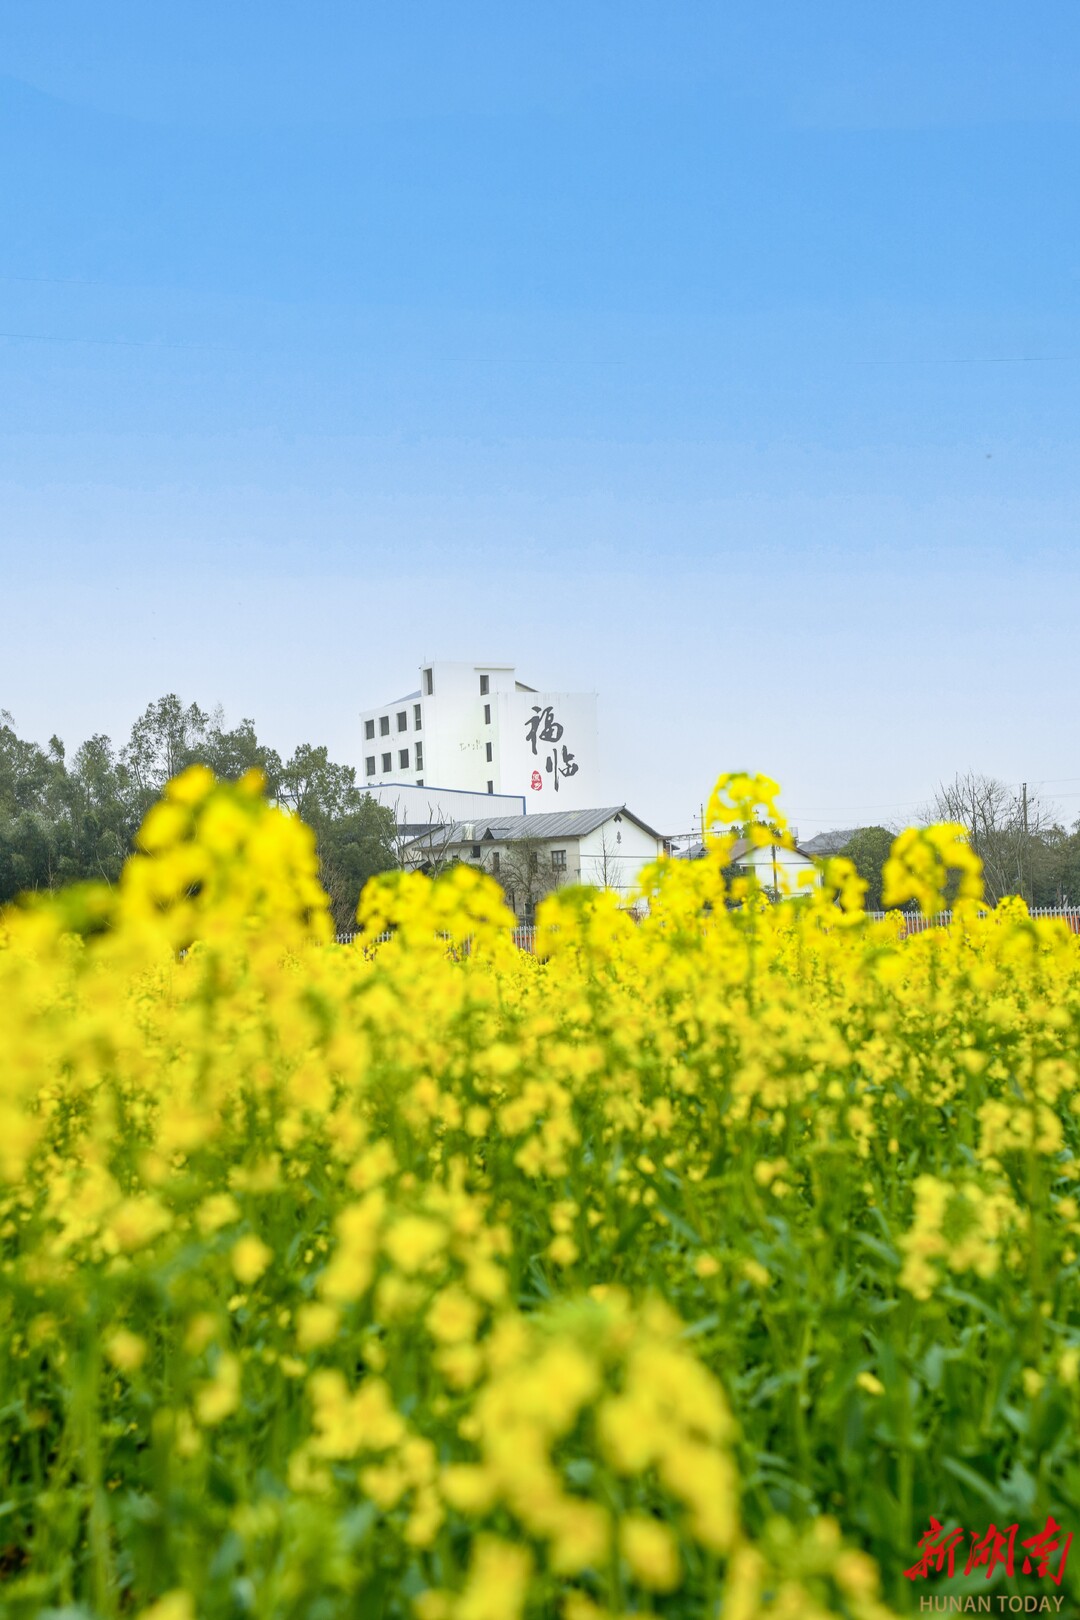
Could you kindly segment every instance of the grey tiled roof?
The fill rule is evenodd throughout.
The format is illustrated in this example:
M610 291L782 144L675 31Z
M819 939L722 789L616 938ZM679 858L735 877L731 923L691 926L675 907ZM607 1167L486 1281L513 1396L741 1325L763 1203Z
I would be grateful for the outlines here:
M662 836L623 806L613 806L602 808L560 812L536 813L532 815L481 817L449 824L436 835L440 844L481 843L486 837L489 842L511 842L525 838L551 839L584 837L618 814L631 821L651 836L658 838Z

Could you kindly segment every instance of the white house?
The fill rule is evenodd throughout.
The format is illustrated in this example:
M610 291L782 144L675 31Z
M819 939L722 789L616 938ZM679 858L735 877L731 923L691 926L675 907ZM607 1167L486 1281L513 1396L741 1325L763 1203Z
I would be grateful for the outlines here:
M419 689L361 714L362 757L359 778L366 787L392 783L493 795L512 795L524 798L528 812L585 808L598 792L596 694L540 692L519 681L511 664L435 662L421 666Z
M782 897L804 893L821 883L821 876L814 858L800 846L790 849L778 844L768 844L757 848L746 839L739 839L733 847L729 860L731 865L748 874L753 874L762 889L776 893Z
M527 916L538 898L563 884L587 884L614 889L625 901L634 893L641 869L665 852L665 839L623 806L579 810L535 813L525 816L497 816L457 822L417 837L405 846L405 865L430 870L456 860L478 865L499 879L518 911Z
M753 874L762 890L778 893L782 897L804 893L821 883L821 874L814 854L798 843L794 849L771 843L756 848L747 838L740 838L735 843L728 858L729 865L748 875ZM694 860L704 857L705 847L699 840L684 851L678 851L678 858Z

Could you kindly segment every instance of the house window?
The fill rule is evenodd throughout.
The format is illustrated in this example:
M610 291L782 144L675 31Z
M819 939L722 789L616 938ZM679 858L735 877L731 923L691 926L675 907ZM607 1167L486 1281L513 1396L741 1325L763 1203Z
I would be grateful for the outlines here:
M423 747L421 743L415 744L415 767L418 771L423 769Z
M488 694L490 689L489 676L483 673L480 677L480 693L483 697Z
M475 842L471 847L471 855L474 860L479 860L482 854L481 845Z
M433 671L429 668L424 670L424 688L426 695L433 695Z
M424 785L423 779L418 777L416 785L420 786Z
M538 870L539 862L537 853L534 851L529 853L528 862L529 871L535 874Z
M388 714L380 717L379 725L380 729L380 735L387 736L390 734L390 722Z
M501 853L497 851L492 854L492 870L493 874L499 874L501 867Z
M365 740L372 740L375 735L375 724L373 719L370 719L365 722Z
M491 724L491 704L484 704L484 724Z
M409 753L408 749L399 750L399 768L405 770L409 769Z
M422 708L420 704L414 704L414 729L419 730L422 726Z
M560 871L566 871L566 849L562 850L552 850L551 854L552 862L552 869Z
M486 745L486 762L492 762L492 745L490 741Z
M398 711L396 716L397 724L397 730L399 733L407 730L407 711Z
M489 795L492 795L494 791L494 786L492 780L488 780L486 790Z
M374 776L376 769L376 761L375 756L368 756L365 761L365 774L369 776Z
M382 756L382 769L383 773L387 774L391 771L392 765L392 757L390 753L384 753Z

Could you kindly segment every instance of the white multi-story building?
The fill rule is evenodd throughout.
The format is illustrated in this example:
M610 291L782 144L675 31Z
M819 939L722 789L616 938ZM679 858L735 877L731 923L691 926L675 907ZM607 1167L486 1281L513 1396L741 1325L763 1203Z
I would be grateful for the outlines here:
M435 662L420 666L420 689L361 714L362 755L359 776L363 785L402 784L493 795L506 794L525 798L527 812L586 808L597 801L598 788L596 694L540 692L517 680L514 667L496 663Z

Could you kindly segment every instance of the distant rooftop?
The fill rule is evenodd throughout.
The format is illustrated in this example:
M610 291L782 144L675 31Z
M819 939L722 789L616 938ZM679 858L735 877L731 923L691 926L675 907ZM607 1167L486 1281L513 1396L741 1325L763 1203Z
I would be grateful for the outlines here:
M850 841L860 829L835 829L820 833L811 839L804 842L801 846L806 853L816 857L826 857L838 854Z

